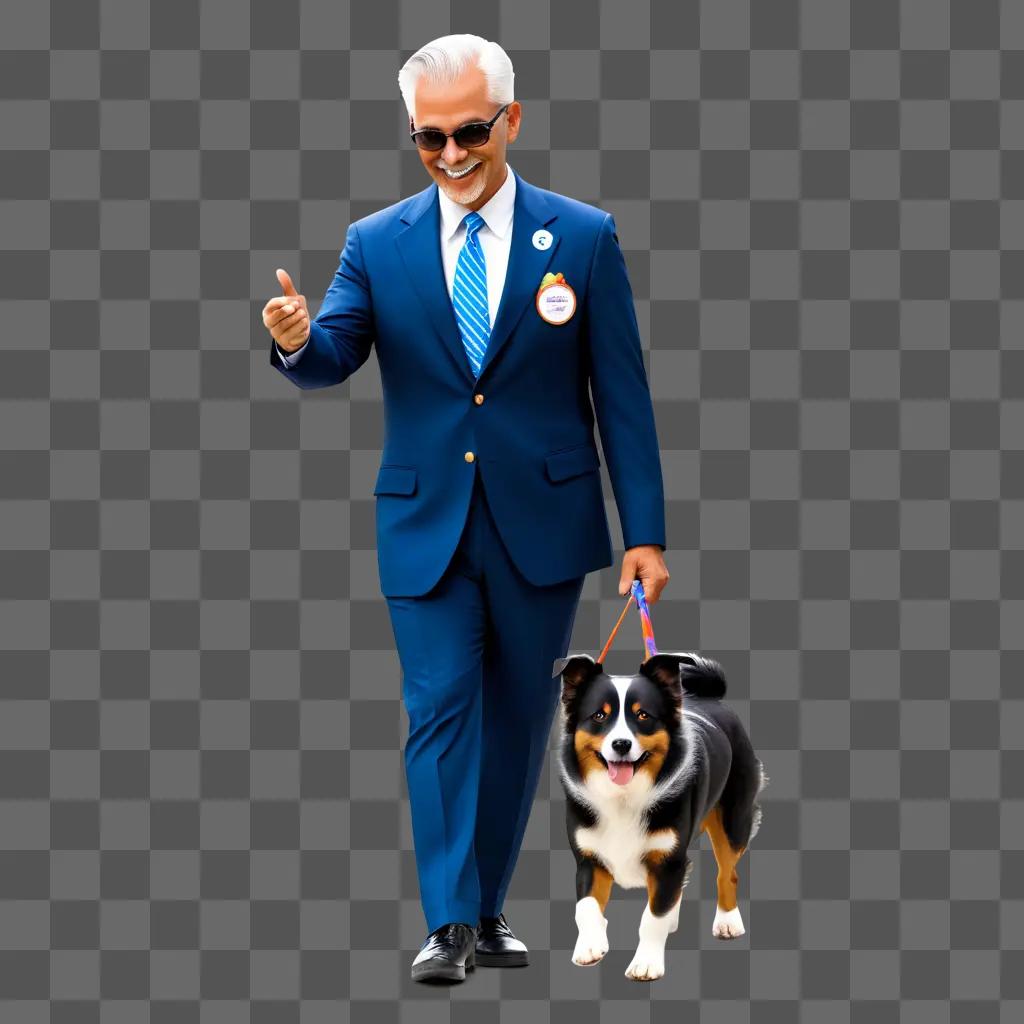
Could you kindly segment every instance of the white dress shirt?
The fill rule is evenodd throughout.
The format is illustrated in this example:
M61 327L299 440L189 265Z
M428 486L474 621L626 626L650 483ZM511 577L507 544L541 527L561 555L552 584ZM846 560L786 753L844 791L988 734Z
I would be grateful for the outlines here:
M487 203L478 211L486 224L476 233L485 256L490 324L493 327L504 286L510 251L516 184L512 168L506 163L507 171L505 181ZM453 201L439 187L440 213L440 239L443 267L449 298L452 298L455 272L459 256L466 239L466 230L463 220L470 211L468 207ZM308 341L294 353L287 354L278 346L277 351L287 366L293 366L301 357L309 343Z

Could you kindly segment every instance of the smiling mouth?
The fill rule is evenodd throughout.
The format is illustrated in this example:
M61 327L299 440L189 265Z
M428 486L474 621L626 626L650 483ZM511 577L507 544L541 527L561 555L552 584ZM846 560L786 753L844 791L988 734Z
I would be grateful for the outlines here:
M635 777L636 767L647 758L649 751L645 750L635 761L625 760L605 760L601 754L597 754L606 765L608 778L613 784L621 787L626 785Z
M455 181L463 180L474 175L477 168L481 166L481 162L480 161L468 170L458 174L452 174L446 169L440 168L441 172L448 180Z
M599 751L595 751L598 758L606 768L609 763L619 765L631 764L636 767L650 756L650 751L645 751L635 761L623 760L612 760L610 763Z

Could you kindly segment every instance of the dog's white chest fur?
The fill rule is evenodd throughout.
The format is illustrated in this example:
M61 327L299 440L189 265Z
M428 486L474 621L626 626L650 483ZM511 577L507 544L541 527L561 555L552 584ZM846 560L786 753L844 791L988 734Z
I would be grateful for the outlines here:
M671 851L677 844L677 836L672 830L666 829L648 833L643 825L641 801L608 800L597 797L593 803L599 811L599 821L594 827L578 826L575 833L575 842L582 849L596 855L607 867L617 884L624 888L647 887L647 871L641 857L651 851Z

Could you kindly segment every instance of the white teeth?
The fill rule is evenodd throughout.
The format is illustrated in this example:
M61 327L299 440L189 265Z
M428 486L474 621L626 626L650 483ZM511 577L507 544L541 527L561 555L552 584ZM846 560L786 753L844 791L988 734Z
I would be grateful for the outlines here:
M464 170L460 173L454 173L446 169L443 169L446 174L451 178L461 178L465 176L473 170L478 164Z

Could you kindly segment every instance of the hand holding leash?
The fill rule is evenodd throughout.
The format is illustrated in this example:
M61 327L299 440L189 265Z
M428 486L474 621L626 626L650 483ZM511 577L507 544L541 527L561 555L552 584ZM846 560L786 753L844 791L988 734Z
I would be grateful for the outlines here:
M652 605L656 603L670 576L664 561L660 545L652 544L635 546L626 550L623 561L618 592L623 597L630 591L633 580L638 579L642 582L646 601Z

